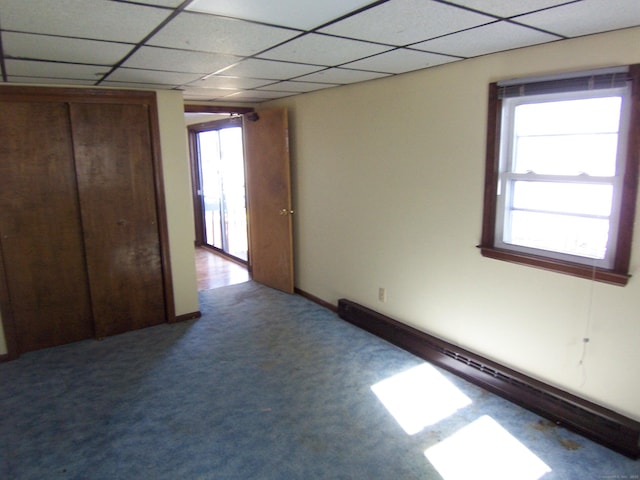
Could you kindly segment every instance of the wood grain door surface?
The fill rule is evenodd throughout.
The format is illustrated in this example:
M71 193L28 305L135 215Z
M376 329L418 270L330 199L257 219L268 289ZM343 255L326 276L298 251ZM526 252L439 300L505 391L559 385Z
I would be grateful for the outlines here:
M14 325L18 353L67 343L91 337L94 333L84 257L84 253L67 105L58 103L3 102L0 111L0 245L7 283L3 282L8 290L3 297L10 299L10 311L3 310L2 315Z
M292 222L291 183L287 112L283 109L271 109L244 116L245 151L246 164L250 254L249 258L253 280L274 288L290 293L294 292L294 276Z
M167 322L165 307L161 253L152 158L148 106L136 104L118 104L84 103L70 106L79 197L96 336L101 337Z

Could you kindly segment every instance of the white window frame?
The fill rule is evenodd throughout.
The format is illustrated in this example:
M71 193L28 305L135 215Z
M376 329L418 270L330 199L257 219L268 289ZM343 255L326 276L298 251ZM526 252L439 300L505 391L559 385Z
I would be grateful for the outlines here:
M506 98L502 104L502 129L500 150L497 211L496 218L495 247L531 254L608 269L612 268L614 263L621 201L621 189L626 157L628 132L630 99L630 86L607 89L588 90L566 93L556 93ZM522 173L515 173L514 137L515 109L520 105L607 97L618 96L622 98L620 124L618 134L618 144L615 175L611 177L598 177L586 175L543 175L532 172ZM612 209L609 218L609 233L605 257L600 259L523 246L507 242L505 238L509 232L508 220L513 198L512 184L516 181L545 182L562 182L560 183L611 185L613 189Z

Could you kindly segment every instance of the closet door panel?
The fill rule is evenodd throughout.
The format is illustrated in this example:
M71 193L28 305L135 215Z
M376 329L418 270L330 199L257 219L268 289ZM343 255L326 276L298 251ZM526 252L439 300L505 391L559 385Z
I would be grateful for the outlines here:
M162 268L149 122L148 107L142 104L71 104L71 119L80 205L85 241L86 256L96 333L100 337L166 322Z
M93 336L93 326L86 272L67 105L62 103L1 102L0 107L0 243L5 269L10 315L13 319L17 353L68 343Z

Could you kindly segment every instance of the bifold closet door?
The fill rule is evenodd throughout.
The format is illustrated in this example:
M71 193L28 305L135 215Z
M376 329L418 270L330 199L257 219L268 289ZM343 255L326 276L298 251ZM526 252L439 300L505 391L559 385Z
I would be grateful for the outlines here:
M12 320L15 331L17 354L92 337L94 333L87 280L73 157L73 147L70 135L68 108L65 103L34 103L26 102L3 102L0 106L0 244L11 311L2 312Z
M128 104L76 103L70 105L71 123L80 206L96 337L102 337L166 322L162 266L155 189L148 106L134 103Z

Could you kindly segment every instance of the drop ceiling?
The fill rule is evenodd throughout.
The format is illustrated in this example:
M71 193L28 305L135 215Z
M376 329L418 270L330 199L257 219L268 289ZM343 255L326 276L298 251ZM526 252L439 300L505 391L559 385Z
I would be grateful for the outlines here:
M0 0L0 82L126 87L181 90L186 100L225 102L259 102L408 72L497 52L640 25L640 0L627 0L281 0Z

